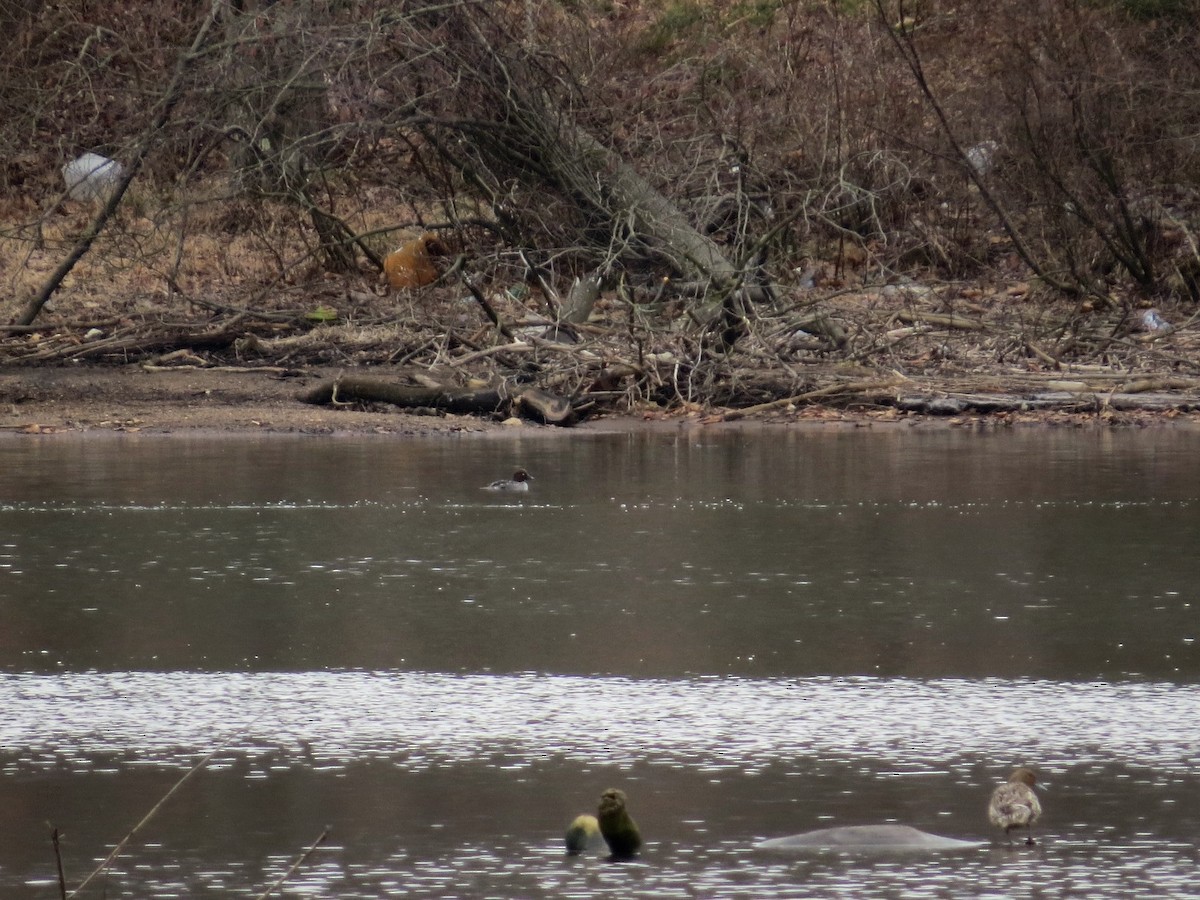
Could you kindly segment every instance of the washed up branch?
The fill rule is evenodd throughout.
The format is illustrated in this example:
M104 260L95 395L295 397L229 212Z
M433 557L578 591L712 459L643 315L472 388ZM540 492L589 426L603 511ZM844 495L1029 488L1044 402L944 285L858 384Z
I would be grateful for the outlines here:
M1186 412L1200 409L1200 395L1183 396L1161 392L1140 393L1091 391L1052 391L1026 396L995 394L949 395L910 395L897 397L895 404L896 408L909 412L943 416L971 413L985 414L1042 411L1077 412L1081 411L1100 412L1106 409L1133 412Z
M890 391L904 380L897 376L890 378L859 381L837 384L745 408L726 411L711 421L732 421L787 406L806 403L814 400L834 397L843 398L847 396L877 394L882 391Z
M1163 377L1155 377L1135 380L1122 384L1119 390L1122 393L1132 394L1173 390L1190 390L1195 391L1200 388L1200 382L1195 379Z
M71 359L84 359L117 355L136 356L183 348L200 349L221 349L229 346L245 334L245 329L234 323L207 332L195 333L185 328L173 329L168 332L137 336L119 335L80 343L73 340L67 345L60 345L21 356L14 356L0 360L0 365L13 365Z
M474 389L407 385L379 378L355 376L343 376L323 381L300 394L299 398L302 402L318 405L344 405L356 402L384 402L403 407L434 408L456 413L484 414L496 412L510 398L499 388Z
M901 321L913 324L922 323L936 326L941 328L976 331L984 330L983 322L954 314L940 314L902 310L896 313L896 318Z

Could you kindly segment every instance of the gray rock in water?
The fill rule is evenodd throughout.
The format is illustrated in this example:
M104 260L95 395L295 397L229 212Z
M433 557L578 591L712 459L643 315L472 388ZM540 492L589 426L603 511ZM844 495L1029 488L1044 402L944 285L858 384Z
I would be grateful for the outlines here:
M754 845L755 849L788 852L824 850L862 851L932 851L973 849L984 846L984 842L960 840L928 833L907 825L882 824L826 828L760 842Z
M102 201L107 200L113 189L124 173L124 167L118 162L101 155L89 152L64 165L61 171L71 200L84 201L96 199Z

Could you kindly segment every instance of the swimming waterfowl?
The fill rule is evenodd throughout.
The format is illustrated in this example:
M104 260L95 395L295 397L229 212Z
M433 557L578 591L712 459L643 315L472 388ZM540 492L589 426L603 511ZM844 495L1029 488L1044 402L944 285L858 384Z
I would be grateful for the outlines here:
M602 794L599 804L597 817L600 831L614 859L628 859L634 857L643 845L638 827L629 814L626 807L626 795L618 789L608 789Z
M567 831L565 837L566 852L570 855L578 855L585 852L589 847L599 843L602 837L600 832L598 820L595 816L584 814L574 819Z
M529 483L531 476L523 469L517 469L514 473L511 479L503 479L495 481L484 487L484 489L495 491L524 492L529 490Z
M1004 830L1006 838L1011 842L1011 830L1023 827L1027 829L1026 845L1033 846L1032 827L1042 812L1041 804L1032 788L1038 782L1035 773L1028 768L1022 767L1015 770L1010 776L1007 783L999 786L992 793L988 808L989 820L996 826Z

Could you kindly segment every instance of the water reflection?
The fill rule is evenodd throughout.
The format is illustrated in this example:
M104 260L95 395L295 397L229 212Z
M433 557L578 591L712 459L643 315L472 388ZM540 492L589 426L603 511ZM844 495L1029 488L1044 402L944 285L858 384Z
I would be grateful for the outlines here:
M767 680L704 678L678 681L536 675L344 672L209 674L135 672L0 676L0 702L8 713L0 727L0 746L22 749L7 767L89 770L96 756L186 767L212 747L231 746L250 767L308 765L328 771L378 757L408 771L471 764L511 771L545 760L569 761L582 767L628 768L642 763L753 776L784 761L806 758L851 766L861 760L914 774L944 771L962 760L1001 769L1012 759L1014 729L1023 735L1024 751L1047 769L1133 759L1167 781L1190 773L1197 757L1193 716L1200 707L1200 685L883 679L862 677Z
M293 896L779 896L1190 895L1200 782L1191 726L1200 705L1195 606L1199 569L1195 434L1180 432L851 433L845 431L583 436L567 441L527 434L495 441L109 439L5 442L0 500L0 800L12 829L0 848L0 894L56 894L42 822L64 828L69 878L84 872L206 751L220 753L158 817L106 883L108 897L257 896L329 824L335 837L287 884ZM1035 854L993 849L941 858L767 857L749 850L755 840L830 825L899 820L945 835L987 837L983 806L993 782L1023 762L1035 764L1048 784L1042 846ZM641 863L624 867L561 856L561 828L611 784L625 787L649 844ZM529 496L497 498L478 489L521 464L537 478Z
M790 675L841 674L1098 679L1192 679L1200 669L1193 585L1200 581L1200 519L1191 500L1092 503L1073 500L912 503L859 501L852 503L646 501L635 505L602 497L569 496L499 504L420 500L398 503L131 506L14 504L2 513L10 535L0 560L6 589L0 607L13 628L0 637L0 659L28 670L97 668L218 669L398 668L620 674L665 678L682 674Z

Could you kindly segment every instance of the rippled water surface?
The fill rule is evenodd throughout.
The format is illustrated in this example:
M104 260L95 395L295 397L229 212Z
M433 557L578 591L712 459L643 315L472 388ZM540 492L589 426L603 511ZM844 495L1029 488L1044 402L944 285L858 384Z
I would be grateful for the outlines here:
M1189 431L972 434L949 432L765 431L412 440L119 438L0 440L0 897L58 897L48 822L60 829L68 885L77 884L195 763L214 754L136 835L92 897L257 897L328 827L329 837L284 883L287 897L1064 897L1193 896L1200 820L1200 615L1200 435ZM756 841L822 826L895 821L988 844L956 853L774 855L752 849ZM561 832L610 785L625 788L648 845L636 864L562 855ZM982 814L991 785L1019 763L1035 765L1045 783L1039 847L1008 849ZM514 498L478 490L521 464L535 475L533 492Z

